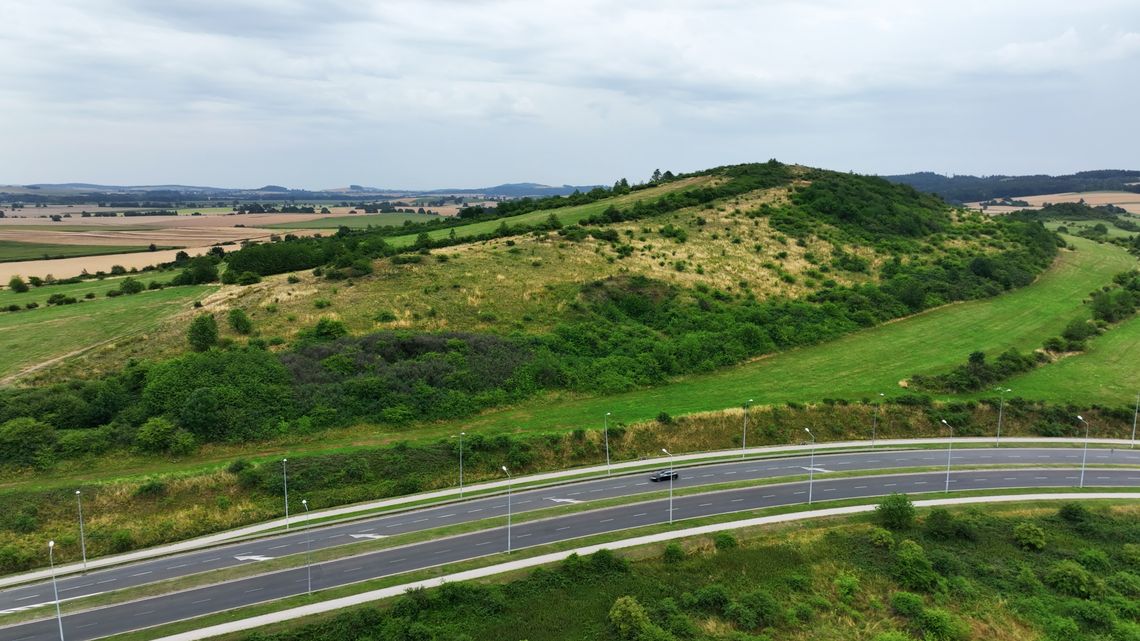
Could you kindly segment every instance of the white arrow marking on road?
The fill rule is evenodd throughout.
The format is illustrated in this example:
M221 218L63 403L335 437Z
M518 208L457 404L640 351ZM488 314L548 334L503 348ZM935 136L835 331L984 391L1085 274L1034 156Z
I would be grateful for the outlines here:
M373 534L350 534L349 536L355 539L367 539L374 540L383 538L387 538L383 535Z
M829 471L823 468L815 467L814 468L810 467L803 467L802 469L806 471L810 471L822 473L829 473Z
M547 498L554 502L574 504L582 503L582 501L573 499L561 498Z
M234 558L241 561L263 561L270 560L274 557L270 557L255 555L247 555L245 556L235 556Z

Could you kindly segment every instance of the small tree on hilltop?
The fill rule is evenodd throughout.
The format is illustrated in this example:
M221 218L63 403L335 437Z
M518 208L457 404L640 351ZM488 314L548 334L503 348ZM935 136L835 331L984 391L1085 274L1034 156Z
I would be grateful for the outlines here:
M191 347L194 351L201 352L205 351L217 344L219 336L218 327L216 322L212 315L208 314L201 314L192 321L189 327L187 337Z
M902 530L910 528L913 524L915 519L915 508L907 495L899 493L894 493L885 498L876 508L876 515L885 528L896 530Z

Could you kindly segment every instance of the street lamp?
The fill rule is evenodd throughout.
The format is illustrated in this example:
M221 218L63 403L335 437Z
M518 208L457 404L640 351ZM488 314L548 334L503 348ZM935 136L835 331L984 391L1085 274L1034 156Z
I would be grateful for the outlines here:
M604 434L606 458L607 472L608 477L611 473L611 467L610 454L608 442L608 419L612 413L606 412L604 419Z
M744 405L743 410L742 444L742 449L741 458L744 459L746 450L747 426L748 412L749 406L753 401L753 399L749 399Z
M311 525L311 521L308 517L309 511L306 498L301 501L306 514L306 544L307 548L306 553L307 577L307 592L310 596L312 591L311 572L311 536L310 531Z
M662 447L662 452L670 457L670 470L669 468L670 475L669 480L670 484L669 488L669 524L673 524L673 480L676 473L673 462L673 455L666 449Z
M950 475L952 454L953 434L953 428L945 419L941 419L941 422L948 427L950 435L948 443L947 468L946 475L945 492L949 493Z
M466 432L460 432L458 436L459 440L459 497L463 498L464 485L463 462L463 437Z
M995 443L995 447L1000 446L1000 439L1002 423L1004 400L1004 394L1012 391L1008 388L996 388L1000 392L999 397L999 416L997 428L997 435Z
M64 637L61 612L55 573L54 570L54 548L55 544L54 540L50 540L48 545L49 547L49 563L51 567L52 581L56 607L60 641L64 641Z
M282 458L283 472L284 494L285 521L286 529L289 530L289 508L288 497L287 474L287 458Z
M81 491L76 489L75 493L77 500L79 524L79 528L81 537L81 546L84 574L87 569L87 565L85 543L85 537L81 497Z
M881 400L879 407L876 410L872 417L873 423L872 430L872 441L871 446L873 450L875 448L877 432L877 420L879 412L881 412L882 402ZM885 393L879 393L878 395L885 400Z
M513 478L506 466L501 466L501 468L508 477L508 501L507 505L508 509L507 536L507 553L510 554L512 550L511 547L511 484Z
M1134 420L1133 424L1131 440L1130 449L1135 447L1136 442L1137 424L1137 416L1140 411L1140 392L1138 392L1137 397L1136 405L1134 411Z
M804 430L810 436L812 440L811 456L809 466L809 489L808 504L811 505L813 497L814 464L814 453L816 440L810 429L805 427Z
M1089 440L1089 423L1079 415L1076 417L1085 425L1086 429L1084 447L1082 457L1082 463L1080 476L1079 487L1083 489L1087 456L1087 452Z

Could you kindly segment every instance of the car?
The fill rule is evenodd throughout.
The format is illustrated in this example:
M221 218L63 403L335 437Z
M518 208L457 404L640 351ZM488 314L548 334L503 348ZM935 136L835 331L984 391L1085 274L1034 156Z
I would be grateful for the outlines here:
M654 473L650 476L650 481L656 482L670 480L675 480L679 478L679 476L676 470L668 469L666 470L661 470Z

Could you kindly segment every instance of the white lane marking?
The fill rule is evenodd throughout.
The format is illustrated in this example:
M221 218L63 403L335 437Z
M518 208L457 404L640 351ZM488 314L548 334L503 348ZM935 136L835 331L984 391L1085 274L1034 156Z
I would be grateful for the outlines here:
M420 519L414 520L412 521L413 525L415 523L424 522L430 519L426 518L422 518Z
M88 623L90 624L86 624L78 626L77 625L77 629L83 629L81 628L91 627L97 624L98 623ZM25 639L28 638L32 638L30 637L24 637Z
M456 516L456 514L454 513L451 513L442 515L436 517L437 519L441 519L448 518Z
M97 584L101 584L118 581L117 580L117 579L112 578L110 579L102 580L97 582Z
M207 563L215 561L221 560L221 557L215 557L213 558L207 559L203 561L201 561L202 564Z
M646 514L648 513L643 513L645 512L641 513L638 513L632 516L637 517L648 515Z
M399 558L401 559L397 559L390 561L389 560L389 564L393 564L401 562L406 560L406 558Z
M574 496L582 494L582 492L576 492L572 493L568 493L568 496Z
M14 600L19 601L38 597L40 595L38 594L33 594L33 595L22 597Z
M572 526L563 526L565 527L556 528L556 531L562 531L570 528Z
M723 473L726 475L732 475L738 473L734 471L727 471Z
M140 573L129 575L132 577L136 577L146 575L151 573L151 571L145 571Z
M713 504L711 503L701 503L703 504L699 504L698 507L705 507L710 506Z
M855 489L867 489L868 486L864 485L860 486L855 486L854 490Z
M609 519L604 519L600 521L602 523L611 522L615 519L613 518L607 518Z
M794 492L794 494L799 495L805 494L808 492L804 491L796 491L798 492Z
M285 544L281 545L275 546L268 548L271 550L279 549L287 547L289 547L289 544ZM172 568L167 568L170 569Z
M916 485L923 485L928 483L925 481L917 481L913 483Z
M805 471L812 471L822 473L828 473L829 471L823 468L815 467L801 467Z
M647 485L650 483L648 482L642 482L641 483L637 483L634 485L640 486Z
M619 485L617 486L613 486L612 490L613 489L621 489L627 487L627 485Z
M556 498L549 498L550 501L558 503L562 503L575 504L582 503L582 501L574 499Z
M376 528L368 528L361 530L361 532L370 532L374 530Z
M242 555L240 556L235 556L234 559L242 561L263 561L270 560L274 557L270 557L258 555Z
M588 491L592 493L599 492L603 491L603 488L597 488L599 489L593 489Z
M744 500L743 498L740 498L736 499L732 499L731 502L740 502Z
M528 500L518 501L515 503L522 505L520 504L524 504L532 502L532 501L528 499Z
M884 484L885 487L893 487L897 485L896 483L887 483L889 484Z
M484 542L478 543L475 545L480 546L486 545L491 543L491 541L488 541Z
M366 533L364 534L350 534L350 537L356 539L362 539L375 540L388 537L383 535Z
M515 535L515 538L522 538L526 537L531 536L531 533L527 533L523 534Z
M193 601L192 604L198 604L207 602L211 600L210 598L205 598L207 599L196 600L198 601Z
M392 524L387 525L384 527L389 528L396 527L402 525L402 523L394 523Z
M246 589L245 593L250 593L263 590L265 588L255 588L247 590Z
M765 495L761 498L774 498L775 496L774 494L768 494L770 495Z
M716 475L711 473L709 474L704 474L699 477L703 478L715 476Z
M483 511L483 508L478 508L476 509L468 510L468 513L473 513Z
M361 567L353 567L355 568L351 568L343 570L344 573L353 572L362 569Z
M823 492L824 491L826 492L831 491L836 491L837 488L824 488Z
M147 610L149 611L145 611L137 613L133 616L142 616L153 613L155 611L153 610Z

